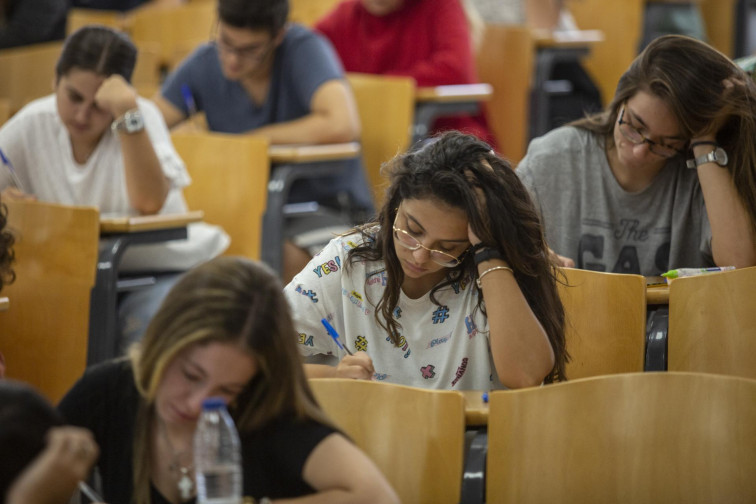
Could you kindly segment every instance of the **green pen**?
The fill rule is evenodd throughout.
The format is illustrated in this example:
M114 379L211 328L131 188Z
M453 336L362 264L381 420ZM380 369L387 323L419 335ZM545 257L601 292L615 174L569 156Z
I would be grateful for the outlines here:
M735 266L724 266L722 267L698 268L684 268L674 269L660 275L668 279L674 279L683 277L687 277L710 273L734 270Z

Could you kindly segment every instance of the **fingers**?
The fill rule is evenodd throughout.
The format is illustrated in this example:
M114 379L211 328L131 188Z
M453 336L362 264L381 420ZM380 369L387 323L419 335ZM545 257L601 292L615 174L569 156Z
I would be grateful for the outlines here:
M548 250L550 259L553 263L561 267L575 268L575 263L573 259L560 255L555 252L549 248Z
M575 263L573 259L558 255L559 260L562 267L573 268L575 267Z
M2 199L18 201L29 200L27 201L32 201L36 199L33 195L27 194L15 187L8 187L2 191Z
M368 356L366 352L357 352L353 355L347 355L340 361L337 367L337 375L340 377L356 379L362 379L367 380L371 379L375 371L373 366L372 359Z
M61 464L66 466L80 479L84 479L99 455L99 449L90 431L74 427L58 427L50 430L48 434L48 445L46 451Z
M24 470L14 482L7 494L6 504L26 504L32 502L43 504L54 504L68 501L81 480L85 479L98 455L99 450L90 432L84 429L72 427L51 428L47 436L47 446Z
M132 86L120 75L115 74L105 79L95 95L95 101L100 108L109 112L115 118L119 117L129 110L134 109L137 105L136 100L137 96L136 92Z

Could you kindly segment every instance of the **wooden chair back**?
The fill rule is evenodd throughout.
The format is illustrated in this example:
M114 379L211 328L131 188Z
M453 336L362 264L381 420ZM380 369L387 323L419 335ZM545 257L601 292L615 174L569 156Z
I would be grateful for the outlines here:
M5 98L9 100L12 114L16 112L30 101L47 95L53 92L54 69L62 48L61 41L0 50L0 73L3 77L0 81L0 98Z
M463 395L457 392L429 390L373 381L342 379L310 379L310 386L323 409L344 431L377 465L397 492L402 502L412 503L457 504L460 498L463 463L464 432L465 428Z
M725 374L756 378L756 266L732 271L675 279L670 285L668 348L668 370L688 371Z
M11 110L11 103L9 99L5 98L0 98L0 126L1 126L10 119L11 115L12 115Z
M5 355L7 376L31 383L53 402L57 402L85 371L87 357L90 298L97 266L99 230L99 211L93 207L73 207L47 203L4 201L8 209L8 228L16 235L14 268L16 275L15 282L5 287L2 292L12 300L11 308L0 316L0 348Z
M528 142L530 99L530 93L534 72L534 64L535 44L529 28L522 26L487 24L484 29L481 49L477 55L477 70L480 81L488 83L493 87L493 96L487 104L489 124L497 141L500 153L515 165L524 157Z
M148 98L153 96L160 90L162 66L160 50L159 46L155 44L145 43L138 47L138 52L137 59L132 76L131 81L132 86L136 89L139 95Z
M232 135L219 133L182 131L171 134L174 146L186 165L192 180L192 184L183 190L188 205L191 210L203 210L205 222L221 226L230 235L231 243L225 254L240 255L259 260L261 243L262 219L266 206L270 164L268 156L268 143L266 139L249 135Z
M574 17L578 27L584 30L595 29L603 31L605 40L591 47L590 54L582 60L587 71L600 90L605 106L613 98L618 81L637 54L642 35L643 17L645 6L645 0L625 0L620 2L601 0L568 0L564 3Z
M316 22L339 4L343 0L290 0L290 5L289 20L307 26L313 26Z
M698 0L699 3L709 43L729 57L733 59L735 51L735 47L733 34L736 21L736 7L740 0Z
M646 284L643 276L616 274L566 268L562 270L567 284L558 284L559 293L566 313L566 347L572 358L566 368L567 379L572 379L616 373L637 372L644 371L646 309Z
M616 504L646 503L745 503L756 502L756 392L756 380L703 374L669 372L665 373L636 373L597 377L514 391L499 391L490 393L486 487L487 501L499 504L560 502L566 504L609 502Z
M373 190L376 206L380 207L388 181L380 173L381 166L396 155L407 150L411 140L411 129L414 117L415 91L414 80L408 77L374 75L350 73L347 77L356 100L361 122L361 140L362 156L367 176Z
M175 53L186 54L188 50L210 40L214 24L217 19L215 2L192 2L187 4L171 7L156 6L137 9L130 17L130 32L134 43L141 47L145 44L155 44L159 47L161 61L164 66L168 66L175 62Z
M126 30L128 27L128 17L123 13L118 11L81 8L71 8L68 13L66 30L68 35L85 26L94 24L107 26L119 30Z

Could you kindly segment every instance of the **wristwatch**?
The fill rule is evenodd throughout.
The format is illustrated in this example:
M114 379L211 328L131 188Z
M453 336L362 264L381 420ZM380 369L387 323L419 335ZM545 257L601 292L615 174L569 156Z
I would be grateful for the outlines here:
M111 126L112 131L116 133L123 132L130 134L136 133L143 130L145 126L143 117L141 111L137 108L129 110L122 116L114 121Z
M700 156L694 159L687 159L686 164L687 168L694 169L703 164L713 162L722 167L727 166L728 160L728 156L725 150L721 147L717 146L715 149L707 154Z

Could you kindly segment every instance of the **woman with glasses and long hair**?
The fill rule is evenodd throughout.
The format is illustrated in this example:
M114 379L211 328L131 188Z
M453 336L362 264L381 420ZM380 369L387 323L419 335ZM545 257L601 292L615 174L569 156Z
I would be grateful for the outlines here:
M756 84L728 58L706 44L692 38L674 35L657 38L639 55L620 80L613 100L603 113L589 116L532 141L516 171L532 194L542 215L547 241L563 265L586 269L653 276L677 267L746 266L756 265Z
M507 162L494 154L489 145L469 135L449 131L416 150L396 157L385 166L391 183L377 219L331 241L284 290L292 306L302 354L322 357L327 362L307 363L308 375L373 379L427 388L484 390L523 387L563 379L566 356L564 341L564 312L557 294L555 271L549 257L537 213L526 190Z

